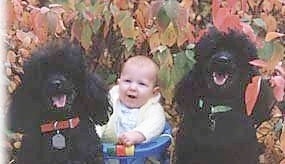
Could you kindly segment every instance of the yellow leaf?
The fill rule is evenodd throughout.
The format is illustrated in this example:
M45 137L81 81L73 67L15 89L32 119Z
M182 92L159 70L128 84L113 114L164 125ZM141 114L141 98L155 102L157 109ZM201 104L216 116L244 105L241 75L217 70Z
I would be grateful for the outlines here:
M261 17L265 23L266 24L267 32L271 32L276 31L277 27L277 22L275 18L271 15L268 15L262 14Z
M151 35L148 41L149 41L149 43L151 51L153 51L160 45L159 34L157 33L153 33L155 34Z
M146 28L151 21L149 20L151 19L150 16L151 15L150 6L147 2L139 2L138 7L138 8L135 12L134 14L136 19L136 21L142 28Z
M177 34L175 30L174 26L172 22L171 21L165 31L160 34L160 40L163 45L166 45L170 47L173 46L177 39Z
M185 8L190 8L193 4L193 0L182 0L182 3L181 1L180 6L184 7Z
M268 62L268 67L266 69L270 71L268 72L273 72L273 71L278 64L282 59L284 56L284 46L278 43L274 43L273 52L271 57Z
M281 164L285 164L285 159L284 159L279 163Z
M146 28L146 23L144 18L143 13L141 10L137 9L134 14L136 18L136 21L142 28Z
M268 42L274 39L279 37L283 37L285 34L280 33L276 32L269 32L266 34L265 41L267 41Z
M17 61L16 56L17 56L15 52L10 50L7 52L7 58L10 63L15 63Z
M87 23L83 23L83 27L80 40L82 45L85 49L88 49L92 44L92 31L90 25Z
M283 152L285 152L285 127L283 124L282 131L280 138L280 147ZM284 161L283 163L285 163Z
M8 87L8 89L9 93L13 93L16 88L17 88L17 84L13 81L10 81L10 83Z
M171 67L172 67L174 63L172 55L169 49L167 49L163 54L159 55L158 56L159 65L162 67L162 66Z
M134 19L131 17L125 17L119 24L119 26L121 30L122 36L127 38L131 38L135 39L135 37L136 37L138 33L135 28L134 25Z

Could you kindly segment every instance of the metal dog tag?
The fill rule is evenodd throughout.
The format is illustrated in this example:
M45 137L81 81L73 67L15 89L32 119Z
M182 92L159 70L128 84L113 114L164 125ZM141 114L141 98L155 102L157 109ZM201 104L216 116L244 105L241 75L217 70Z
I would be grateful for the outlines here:
M52 146L57 149L62 149L66 147L65 138L62 134L59 133L59 131L57 131L57 135L56 133L52 138Z
M209 118L210 122L209 128L213 131L215 131L216 123L215 119L213 114L209 114Z

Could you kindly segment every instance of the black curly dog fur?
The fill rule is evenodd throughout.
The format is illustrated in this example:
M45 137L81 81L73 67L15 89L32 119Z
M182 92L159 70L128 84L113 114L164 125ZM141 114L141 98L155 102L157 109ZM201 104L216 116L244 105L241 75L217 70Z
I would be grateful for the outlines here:
M254 164L258 163L258 156L261 152L261 146L258 144L256 136L256 126L260 124L263 120L269 119L272 103L272 95L267 81L262 80L261 86L261 90L254 107L253 112L249 117L246 113L245 94L247 85L250 83L253 76L258 75L257 69L249 64L249 61L257 59L257 51L255 45L248 39L246 35L235 30L231 30L227 33L221 32L214 28L210 28L206 34L197 43L195 49L195 58L196 62L192 70L178 83L176 93L177 110L182 116L182 121L179 127L176 140L176 159L177 164Z
M31 57L24 65L24 74L22 78L22 83L16 90L12 96L12 100L9 111L8 128L14 132L20 132L24 134L21 148L17 155L17 164L86 164L103 163L102 152L102 147L98 136L94 127L95 124L102 124L107 122L108 117L108 113L111 109L109 102L107 89L99 78L95 74L88 73L83 53L83 49L77 44L59 40L47 44L33 52ZM40 129L49 123L50 129L47 131ZM60 128L62 120L66 122L66 127ZM76 123L77 118L79 118L79 124ZM58 134L56 139L52 138ZM72 124L70 119L73 119Z

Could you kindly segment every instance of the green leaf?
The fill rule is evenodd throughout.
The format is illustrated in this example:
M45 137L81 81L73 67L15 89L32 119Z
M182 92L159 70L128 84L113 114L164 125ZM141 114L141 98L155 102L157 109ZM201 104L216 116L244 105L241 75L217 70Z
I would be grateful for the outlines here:
M171 74L171 69L168 65L164 65L160 68L159 75L158 73L160 84L161 92L163 96L164 97L167 104L172 102L173 97L173 93L174 87L172 80L171 79L172 72Z
M110 11L108 10L104 10L103 14L105 19L106 24L109 24L112 17L112 15Z
M154 56L154 60L158 61L158 62L160 66L164 65L168 65L172 66L173 64L172 56L169 49L166 47L165 50L161 51L162 52L157 52Z
M107 85L111 85L115 83L116 83L117 77L118 79L116 72L115 74L112 70L104 68L100 65L98 65L98 68L97 66L95 71L97 75L98 74L104 81Z
M170 67L167 65L162 65L160 68L158 75L160 80L161 80L162 84L162 87L165 88L168 86L169 86L170 78L171 77L170 74Z
M195 48L195 44L191 43L187 45L186 48L186 49L190 50Z
M134 19L131 17L125 17L125 19L124 19L120 22L119 26L121 30L122 36L128 38L135 38L137 33L136 32L134 25Z
M125 38L123 42L123 43L127 49L127 51L130 51L133 47L135 44L135 40L131 38Z
M129 11L119 11L115 14L113 14L114 16L114 23L119 25L120 26L125 18L130 17L131 17L131 15Z
M166 2L165 6L162 7L165 9L166 13L171 20L173 21L177 18L179 11L178 13L179 7L179 3L175 0L170 0Z
M194 64L196 62L194 58L195 55L193 50L186 50L185 53L185 55L189 61L190 62L192 63L190 64Z
M101 1L97 1L92 8L92 10L91 10L94 14L95 15L102 15L103 12L105 8L105 3Z
M166 10L162 7L159 11L157 17L158 24L160 28L164 31L168 26L171 20L169 16L167 14Z
M186 50L185 52L181 52L177 54L174 55L174 70L176 73L176 78L175 76L176 81L175 82L181 81L180 80L193 66L195 62L194 57L194 52L190 50Z
M79 3L75 3L75 7L77 11L81 12L85 12L86 11L86 7L84 3L85 2L81 2Z
M92 27L93 33L96 34L100 28L102 24L102 21L99 19L95 19Z
M83 23L83 27L80 40L82 45L85 49L87 49L91 46L92 42L92 31L90 26L89 23Z
M106 78L106 83L109 84L115 83L118 77L117 78L117 74L114 73L110 74L109 72L107 79Z
M270 59L271 55L273 52L273 46L272 42L265 42L264 46L262 47L264 48L258 49L258 54L259 58L264 59L262 60L266 60Z
M257 19L253 19L253 24L264 29L266 29L266 25L264 21L260 18L255 18Z

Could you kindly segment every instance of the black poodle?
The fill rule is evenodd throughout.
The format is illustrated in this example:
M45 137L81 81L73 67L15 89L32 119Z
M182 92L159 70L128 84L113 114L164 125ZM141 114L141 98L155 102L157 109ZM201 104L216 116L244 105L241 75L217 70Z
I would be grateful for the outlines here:
M31 57L24 65L24 74L22 77L22 83L13 94L8 116L8 127L11 131L23 133L22 145L19 152L17 152L17 164L86 164L103 163L102 153L100 141L95 129L95 124L102 124L106 123L108 119L108 115L112 110L109 101L107 89L99 78L95 74L88 73L85 62L82 48L77 44L69 42L65 40L59 40L47 44L33 52Z
M257 164L261 148L256 139L256 127L264 120L269 119L271 108L273 104L272 94L267 80L262 80L261 85L261 89L254 107L252 114L247 115L246 108L245 92L248 85L254 76L258 75L257 69L248 63L257 58L257 51L255 46L245 34L231 29L228 33L221 32L214 28L210 28L197 43L195 49L195 58L196 62L192 70L178 83L175 95L175 99L177 103L177 111L182 115L182 119L176 139L176 152L177 164Z

